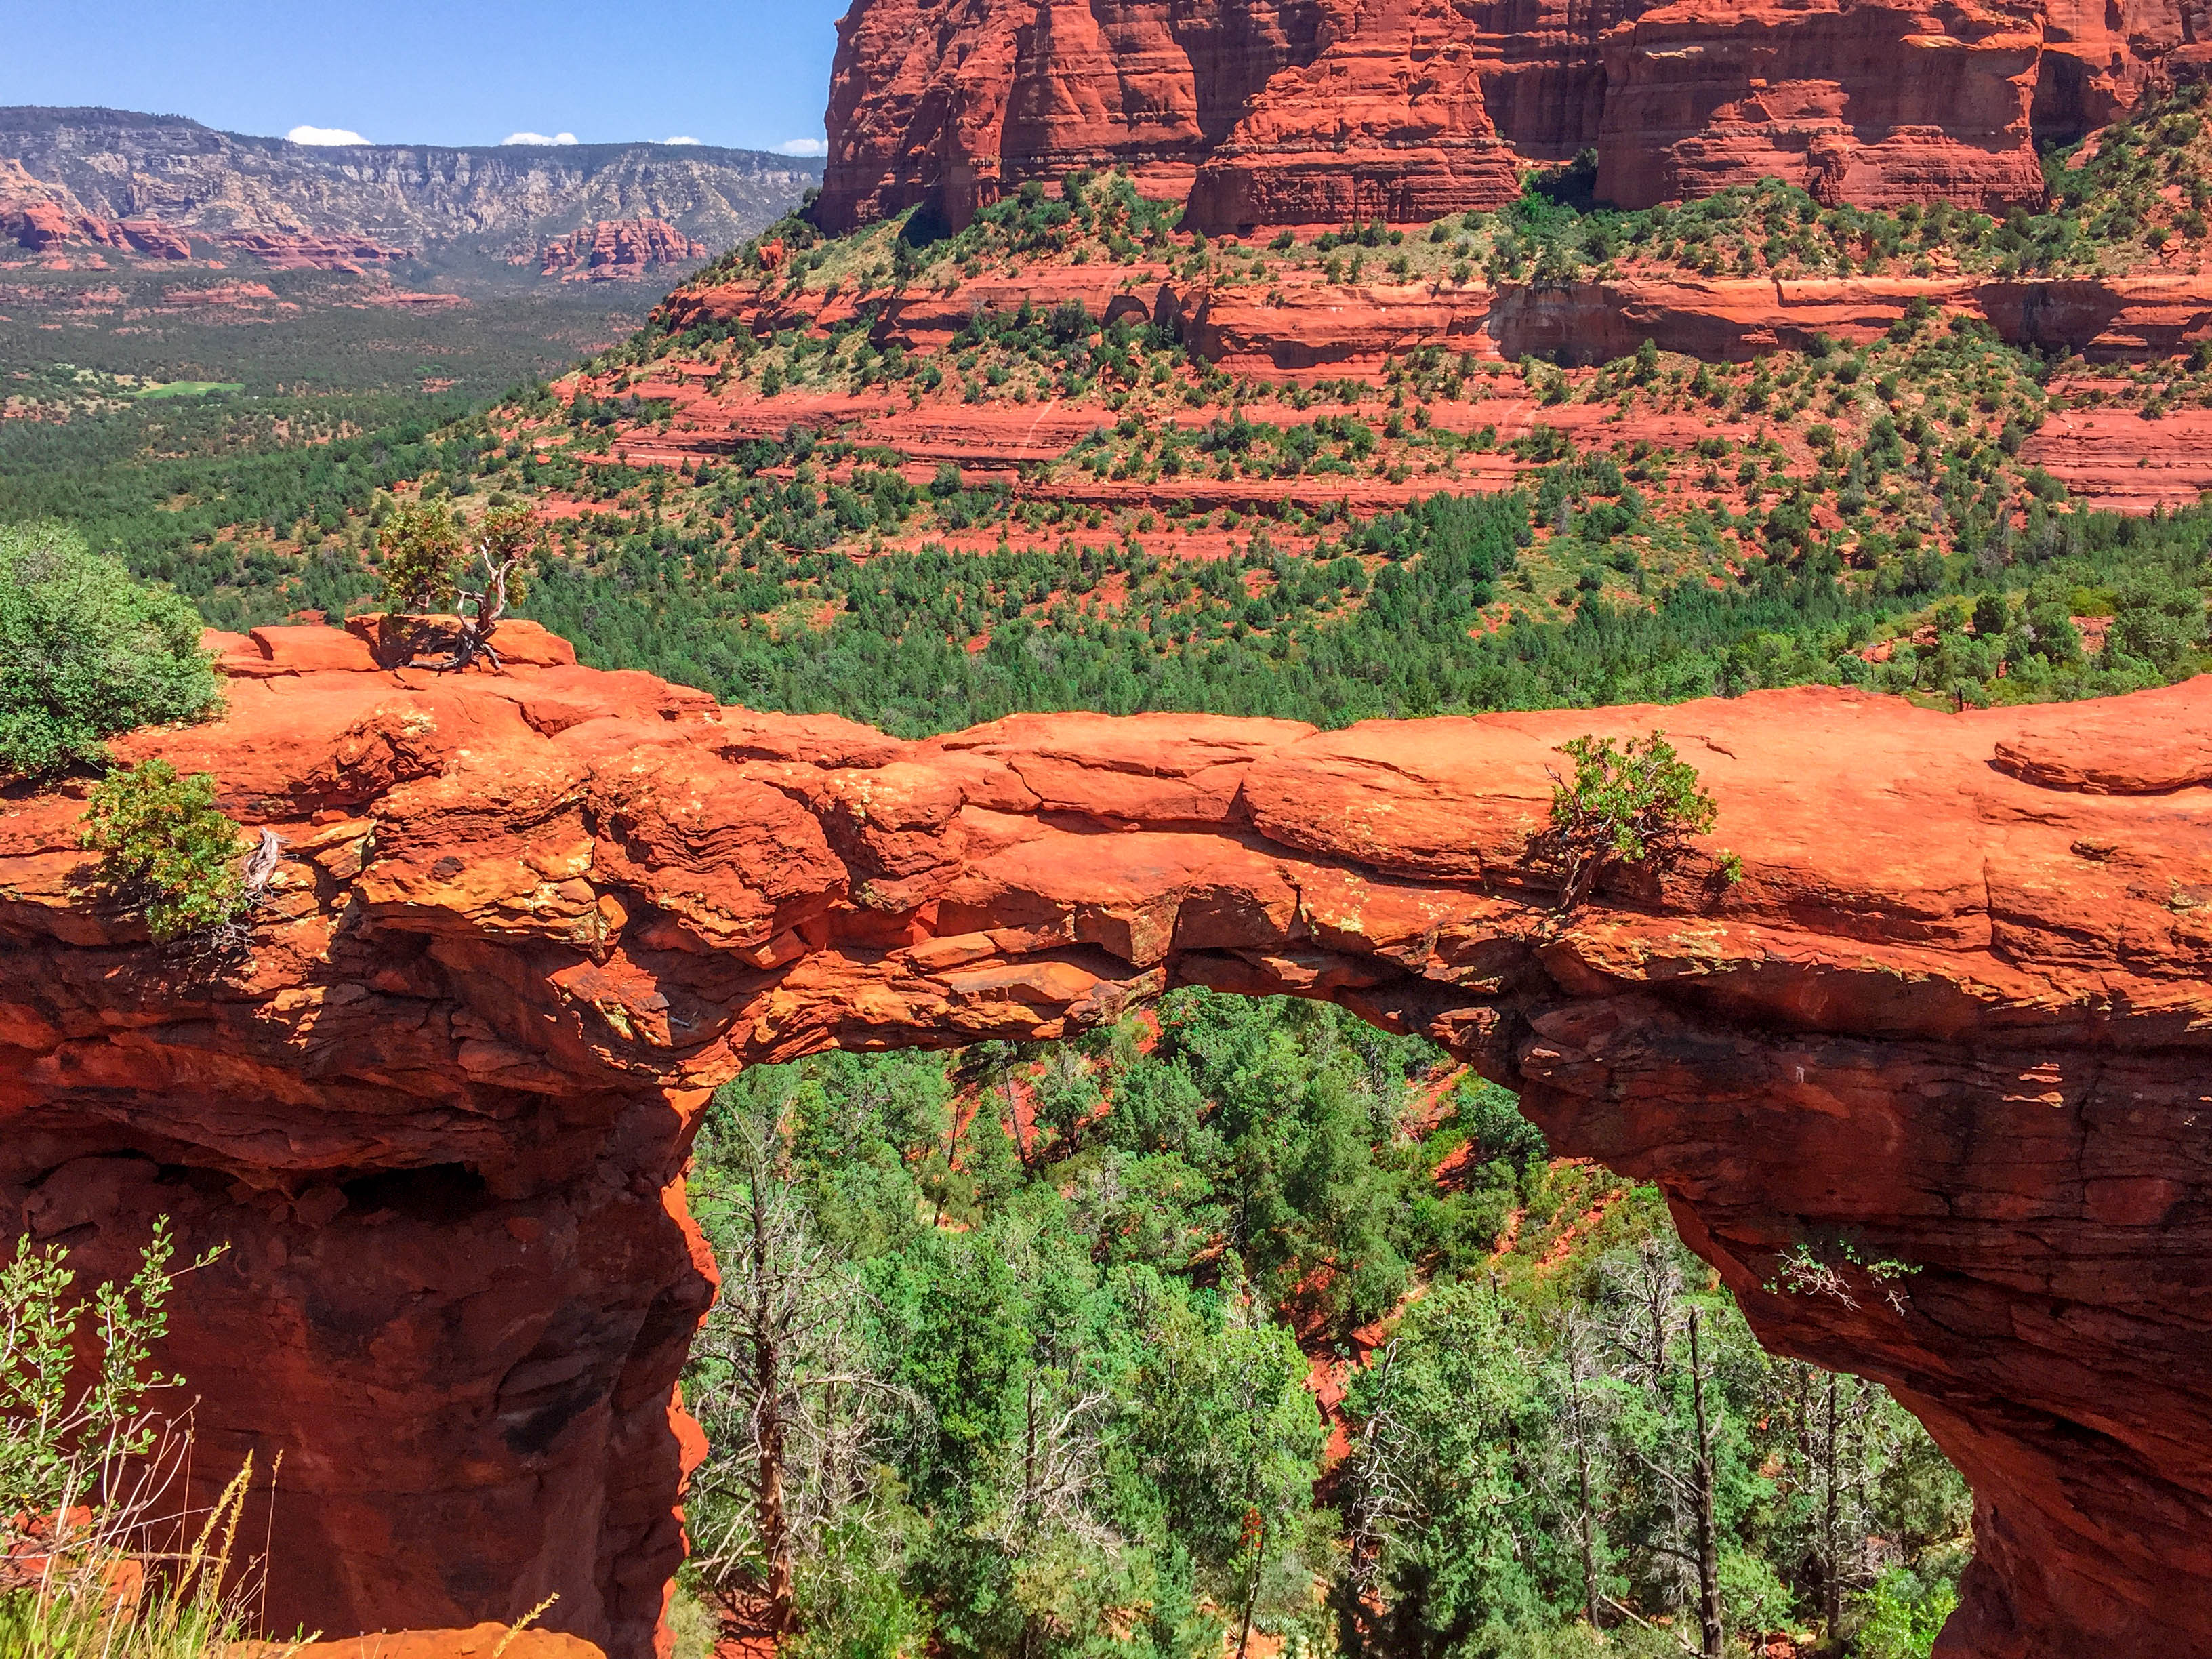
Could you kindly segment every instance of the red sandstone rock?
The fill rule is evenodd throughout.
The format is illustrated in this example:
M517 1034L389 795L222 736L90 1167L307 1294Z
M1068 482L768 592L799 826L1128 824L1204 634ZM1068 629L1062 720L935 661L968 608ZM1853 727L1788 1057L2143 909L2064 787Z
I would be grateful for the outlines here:
M228 282L204 286L173 285L164 289L164 307L212 306L216 307L251 305L264 301L275 301L276 294L264 283Z
M418 656L451 655L465 620L455 615L398 617L368 612L344 619L345 635L365 644L376 665L398 668ZM521 617L501 620L491 638L503 665L511 667L573 666L577 659L572 643L549 632L540 624Z
M1745 362L1774 349L1803 349L1820 334L1855 344L1879 337L1917 300L1987 320L2008 342L2097 362L2138 362L2173 356L2212 337L2212 276L2179 272L2099 277L2027 278L1887 276L1784 279L1648 276L1505 286L1281 282L1267 289L1185 281L1155 263L1121 266L1042 265L1012 278L994 276L963 282L951 291L914 291L866 301L872 339L915 349L944 347L978 308L1011 312L1025 301L1039 309L1079 300L1094 319L1170 321L1198 354L1228 368L1293 374L1379 365L1388 355L1429 343L1508 361L1527 355L1584 363L1632 355L1643 341L1705 360ZM742 319L761 337L791 327L823 329L860 318L862 301L854 294L769 298L756 285L716 283L677 289L654 313L674 329Z
M539 252L540 273L566 281L642 280L653 265L690 263L705 258L711 251L662 219L601 220L544 244Z
M380 286L362 296L362 304L414 312L441 312L452 308L466 307L473 303L467 296L452 292L404 290Z
M2137 513L2194 504L2212 487L2212 410L2179 409L2152 420L2132 410L2070 409L2052 412L2020 451L2022 463L2044 467L2065 484L2069 493L2110 509Z
M1172 327L1192 352L1254 381L1247 407L1254 418L1295 424L1300 412L1268 397L1267 384L1376 374L1392 356L1430 347L1495 364L1528 352L1569 362L1626 357L1644 341L1710 361L1742 361L1830 338L1860 343L1883 336L1921 300L1946 314L1986 317L2002 336L2058 356L2072 351L2099 361L2160 361L2212 333L2212 281L2183 273L2044 282L1960 276L1742 279L1630 273L1610 281L1486 287L1440 283L1334 283L1288 271L1267 285L1187 281L1152 263L1035 265L1018 280L991 276L882 298L719 281L674 292L656 313L672 330L735 323L763 337L793 329L824 334L860 325L878 345L941 349L976 312L1081 302L1095 319L1146 318ZM936 463L951 462L969 477L1064 457L1103 416L1097 403L914 406L883 390L787 392L765 399L746 381L713 390L714 362L674 359L635 390L672 408L670 422L619 433L610 459L674 467L799 425L900 450L920 483ZM2075 495L2130 512L2192 502L2212 482L2212 412L2179 406L2164 413L2081 404L2109 394L2094 375L2053 380L2054 409L2021 449L2022 462L2047 467ZM1490 426L1509 443L1540 424L1599 445L1643 441L1684 450L1709 437L1755 438L1755 419L1637 408L1618 423L1594 405L1539 404L1510 376L1471 380L1472 400L1431 414L1462 432ZM1140 509L1177 501L1203 508L1271 508L1309 488L1298 480L1184 474L1174 478L1062 482L1054 492L1075 504ZM1370 475L1330 486L1359 512L1390 511L1439 486L1425 473L1395 483ZM1506 452L1464 457L1444 476L1476 489L1511 488L1522 469Z
M1974 1482L1978 1553L1942 1653L1991 1659L2204 1650L2212 1642L2212 1468L2200 1305L2212 1292L2212 1169L2201 1126L2212 960L2212 801L2203 784L2212 679L2106 702L1948 715L1818 688L1680 706L1371 724L1327 733L1279 721L1025 716L914 744L838 721L731 712L647 677L555 665L506 674L332 670L232 679L222 723L119 738L118 753L213 773L227 811L286 844L249 961L214 976L149 947L141 925L84 898L80 797L59 792L0 805L0 1229L67 1240L89 1277L124 1271L155 1216L171 1216L182 1249L232 1246L176 1309L168 1357L194 1383L204 1480L283 1449L269 1616L332 1632L509 1620L557 1589L546 1624L632 1659L649 1652L682 1540L672 1505L698 1446L671 1398L713 1265L684 1214L681 1170L705 1091L743 1065L848 1046L1061 1036L1176 982L1328 997L1392 1029L1425 1030L1520 1093L1556 1147L1655 1181L1771 1346L1889 1382ZM1528 850L1565 738L1666 728L1719 800L1718 832L1663 879L1632 871L1564 921ZM1779 1252L1833 1231L1914 1267L1902 1305L1770 1294ZM1743 855L1741 885L1718 879L1718 846ZM291 630L264 629L254 660L275 661Z
M233 1644L216 1659L605 1659L599 1645L570 1636L532 1626L510 1634L511 1626L489 1621L465 1630L413 1630L383 1632L295 1647L285 1644L255 1642Z
M1260 225L1426 221L1455 212L1498 208L1521 194L1518 160L1498 137L1486 112L1480 72L1483 60L1457 8L1447 0L1392 0L1370 6L1323 0L1320 34L1328 44L1311 63L1284 68L1244 105L1241 119L1199 169L1186 217L1208 229L1248 230Z
M18 208L14 216L14 232L16 241L23 247L42 252L73 242L106 242L105 228L99 222L71 217L52 202L37 202Z
M2034 137L2072 138L2131 105L2156 74L2194 71L2203 52L2176 0L2154 0L2126 14L2083 0L1951 0L1918 9L1870 0L1727 6L1712 0L1574 7L1558 0L1392 0L1359 8L1345 0L1241 0L1200 13L1151 0L858 1L841 22L828 117L830 155L818 216L833 231L927 200L956 226L1015 183L1103 165L1128 165L1153 194L1190 194L1188 222L1208 230L1369 216L1415 221L1512 197L1520 158L1560 159L1595 145L1602 194L1632 206L1780 175L1832 203L1892 205L1942 198L1990 209L2041 198Z
M167 260L191 258L188 234L154 219L138 218L112 222L88 211L66 187L36 179L14 157L0 157L0 237L10 237L21 246L40 252L52 252L76 246L131 252Z
M220 239L224 246L251 255L271 270L322 270L362 274L367 266L416 258L415 249L386 246L365 237L252 231L228 233Z
M260 653L266 672L291 674L332 670L368 670L377 665L366 644L347 631L318 625L262 626L251 630L249 637ZM226 664L230 673L253 672L251 665L232 659Z
M1942 200L2001 212L2012 203L2040 203L2044 186L2028 125L2041 39L2038 7L1948 0L1921 11L1872 0L1819 0L1809 5L1743 7L1708 0L1673 0L1604 37L1607 96L1598 137L1600 196L1633 208L1774 176L1804 187L1825 204L1884 207Z
M939 8L909 0L867 0L842 18L827 118L830 148L819 211L824 225L838 229L919 201L933 201L956 227L1011 184L1084 166L1130 164L1155 194L1187 190L1198 161L1231 131L1246 102L1279 69L1311 61L1322 43L1318 9L1254 0L1194 10L1157 0L1110 0L1096 6L1060 0L958 0Z
M153 221L111 222L88 211L67 187L36 179L14 157L0 158L0 235L12 238L20 246L46 253L75 246L154 253L163 258L189 258L189 245L178 232Z
M128 219L118 222L118 228L134 252L156 258L174 260L190 259L192 253L188 232L153 219Z

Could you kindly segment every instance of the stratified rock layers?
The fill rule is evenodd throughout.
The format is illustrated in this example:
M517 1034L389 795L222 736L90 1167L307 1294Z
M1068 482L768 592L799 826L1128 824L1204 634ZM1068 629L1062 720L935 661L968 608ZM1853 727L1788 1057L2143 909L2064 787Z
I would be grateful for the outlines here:
M830 156L817 216L833 231L925 201L956 226L1012 185L1085 167L1126 164L1162 193L1192 184L1188 222L1210 232L1378 217L1407 223L1498 204L1517 194L1521 158L1556 159L1595 146L1601 197L1632 208L1778 175L1829 203L1890 207L1941 199L1996 211L2042 197L2035 137L2073 137L2129 106L2159 66L2192 66L2200 52L2174 0L2099 9L2079 0L1824 0L1746 7L1709 0L1603 0L1587 7L1541 0L1243 0L1197 9L1157 0L857 0L842 22L828 113Z
M671 1395L712 1268L684 1215L680 1175L703 1090L743 1065L821 1050L1066 1034L1174 982L1328 997L1393 1028L1425 1030L1522 1093L1556 1146L1655 1180L1771 1346L1891 1382L1975 1483L1979 1554L1943 1653L2035 1656L2212 1651L2212 1437L2206 1434L2212 1222L2206 1049L2212 1042L2212 679L2106 702L1949 716L1844 691L1810 690L1680 706L1312 728L1200 717L1026 716L915 744L831 719L749 715L643 676L584 670L517 624L513 673L455 678L371 669L366 644L319 630L264 629L228 657L232 713L220 725L124 739L123 752L214 772L230 811L287 842L250 965L216 976L149 948L133 923L86 899L76 797L11 797L0 810L0 1231L68 1243L88 1273L116 1272L163 1213L189 1248L231 1247L179 1300L173 1354L199 1395L202 1473L217 1480L242 1451L285 1452L270 1612L326 1632L509 1620L557 1589L548 1622L629 1659L649 1652L680 1538L672 1507L697 1438ZM1747 874L1730 886L1707 847L1661 881L1617 882L1565 921L1527 854L1565 738L1659 726L1702 771ZM1770 1291L1782 1252L1805 1248L1842 1265L1850 1297ZM1839 1243L1908 1267L1896 1305L1851 1275Z
M541 273L567 281L643 280L651 266L695 262L706 258L712 251L661 219L648 218L617 221L600 220L544 244L538 252Z
M1940 199L2002 214L2009 204L2039 202L2044 186L2028 119L2040 53L2041 21L2033 8L1940 3L1924 9L1875 0L1836 0L1785 9L1721 5L1714 0L1675 0L1606 35L1603 44L1607 91L1598 136L1600 196L1631 207L1698 196L1771 175L1802 186L1825 204L1890 208Z

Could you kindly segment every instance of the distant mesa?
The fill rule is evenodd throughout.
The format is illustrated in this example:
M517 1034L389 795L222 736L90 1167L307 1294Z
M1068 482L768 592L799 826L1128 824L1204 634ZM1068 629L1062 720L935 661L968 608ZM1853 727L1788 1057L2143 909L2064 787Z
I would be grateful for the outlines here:
M415 264L426 272L504 286L526 275L583 283L640 278L653 267L690 264L744 240L795 206L822 176L819 160L686 143L439 147L389 144L313 145L222 132L187 119L102 108L0 107L0 264L13 247L28 257L15 263L94 270L114 261L189 261L232 271L316 271L368 275Z
M167 307L216 307L255 304L276 300L276 295L267 285L257 283L226 283L207 286L173 285L164 290L163 300Z
M414 312L435 312L469 306L471 302L467 296L456 293L436 291L411 291L386 287L373 289L362 297L362 302L369 305Z
M596 221L564 236L548 240L537 251L540 273L565 282L641 281L653 266L693 264L709 257L713 250L660 218ZM527 255L511 262L523 263Z
M362 273L366 266L417 258L417 249L387 246L366 238L260 232L229 234L221 238L222 246L247 253L272 270L321 270Z

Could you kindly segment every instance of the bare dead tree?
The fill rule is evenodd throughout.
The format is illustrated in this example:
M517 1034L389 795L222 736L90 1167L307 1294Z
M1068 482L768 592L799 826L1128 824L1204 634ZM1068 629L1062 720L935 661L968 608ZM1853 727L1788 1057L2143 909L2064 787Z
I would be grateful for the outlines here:
M1840 1628L1845 1592L1869 1584L1880 1571L1882 1551L1872 1536L1874 1470L1892 1449L1882 1443L1879 1390L1857 1377L1801 1366L1807 1400L1797 1437L1808 1495L1817 1505L1809 1549L1820 1577L1825 1621L1832 1640Z
M1700 1353L1702 1322L1699 1310L1692 1306L1687 1316L1694 1444L1692 1463L1692 1480L1696 1506L1697 1564L1703 1659L1723 1659L1724 1634L1720 1600L1717 1544L1714 1496L1714 1454L1717 1423L1708 1407L1705 1386L1710 1377Z
M738 1499L726 1520L700 1539L702 1565L715 1580L726 1579L753 1559L769 1627L778 1634L794 1629L793 1559L866 1493L866 1454L890 1434L893 1417L921 1403L875 1373L863 1335L866 1299L857 1281L814 1235L787 1164L788 1097L741 1118L723 1141L742 1182L737 1202L740 1249L726 1266L722 1292L702 1335L698 1351L721 1362L714 1389L696 1403L710 1431L710 1460L701 1478L720 1495Z
M1680 1299L1683 1287L1680 1270L1666 1242L1647 1237L1632 1251L1609 1257L1603 1267L1608 1298L1621 1307L1626 1316L1609 1325L1603 1334L1632 1380L1653 1386L1668 1372L1672 1343L1683 1328Z
M1407 1456L1419 1453L1412 1431L1399 1413L1395 1386L1401 1346L1395 1336L1372 1361L1374 1378L1368 1413L1352 1436L1344 1469L1348 1559L1339 1610L1340 1638L1346 1651L1358 1656L1367 1650L1371 1600L1380 1578L1384 1548L1393 1531L1414 1512L1412 1494L1401 1472Z
M1559 1350L1566 1376L1561 1439L1574 1460L1576 1522L1583 1580L1585 1617L1594 1630L1602 1628L1599 1608L1602 1595L1599 1581L1598 1558L1599 1512L1596 1465L1602 1430L1592 1395L1595 1369L1587 1319L1576 1304L1568 1304L1560 1325Z
M475 618L466 623L455 640L453 651L442 661L415 664L441 673L463 670L482 657L497 670L504 665L490 639L508 607L508 585L525 555L514 555L496 561L489 551L481 555L485 572L482 589L458 588L459 601L475 606Z
M281 864L286 842L273 829L263 827L256 845L246 859L237 894L227 914L219 921L180 937L176 946L196 970L218 971L245 956L250 948L256 913L263 904Z
M1105 1417L1113 1398L1107 1390L1075 1389L1058 1368L1031 1364L1024 1381L1021 1435L1006 1448L1006 1500L984 1532L1012 1554L1031 1547L1040 1536L1063 1535L1102 1547L1115 1542L1114 1532L1093 1514L1088 1503L1098 1474Z
M1657 1482L1673 1516L1674 1543L1652 1540L1649 1547L1677 1564L1694 1594L1699 1620L1700 1645L1684 1649L1705 1659L1723 1659L1724 1636L1719 1588L1718 1540L1714 1502L1719 1400L1711 1390L1715 1370L1705 1354L1705 1323L1701 1309L1687 1301L1675 1255L1664 1241L1647 1238L1633 1253L1624 1253L1607 1262L1606 1280L1609 1298L1623 1316L1605 1334L1629 1375L1668 1418L1679 1408L1669 1402L1668 1380L1675 1375L1674 1340L1686 1333L1688 1341L1689 1421L1676 1421L1676 1434L1686 1430L1687 1456L1633 1448L1633 1455Z

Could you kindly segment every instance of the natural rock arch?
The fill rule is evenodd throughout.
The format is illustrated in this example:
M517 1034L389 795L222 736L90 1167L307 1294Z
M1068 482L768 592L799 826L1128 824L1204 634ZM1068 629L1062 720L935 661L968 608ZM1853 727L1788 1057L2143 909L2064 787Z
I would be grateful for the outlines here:
M1889 1382L1973 1481L1979 1553L1943 1653L2003 1656L2203 1650L2212 1644L2211 1334L2212 679L2106 702L1952 715L1817 688L1686 705L1313 729L1285 721L1030 715L915 744L832 718L756 716L647 677L571 667L565 646L511 623L510 673L447 678L375 668L364 645L324 629L270 629L228 643L232 714L219 725L131 737L121 750L215 773L235 817L281 833L289 851L247 969L198 976L87 902L69 793L0 799L0 1231L67 1242L91 1273L116 1270L163 1212L189 1245L230 1243L179 1308L170 1357L193 1381L204 1473L283 1450L269 1614L331 1632L509 1619L557 1589L550 1620L629 1659L650 1651L681 1534L672 1508L698 1435L670 1401L713 1267L684 1212L681 1168L706 1091L738 1066L822 1050L1061 1035L1173 982L1328 997L1384 1025L1426 1031L1521 1093L1554 1146L1656 1181L1771 1346ZM1729 887L1702 854L1660 883L1615 882L1565 923L1526 860L1564 738L1657 726L1700 768L1747 877ZM1766 1291L1780 1250L1835 1237L1915 1267L1902 1306Z

